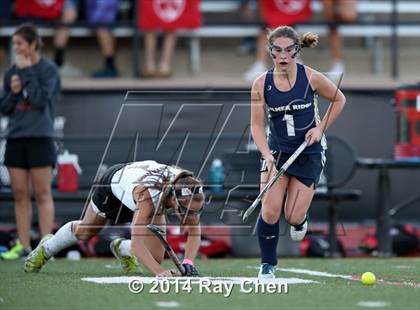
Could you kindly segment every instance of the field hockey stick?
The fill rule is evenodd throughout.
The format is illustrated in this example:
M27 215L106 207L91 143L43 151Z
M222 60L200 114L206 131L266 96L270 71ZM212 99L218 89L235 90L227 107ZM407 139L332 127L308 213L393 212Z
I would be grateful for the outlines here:
M185 275L185 269L182 265L180 261L175 253L172 248L164 237L165 233L162 229L157 226L152 224L148 224L147 227L159 240L164 247L169 256L172 260L181 274L181 275Z
M284 174L289 167L302 152L306 147L309 140L310 139L306 139L296 150L282 166L277 172L269 181L261 191L255 200L252 204L245 212L243 215L242 219L245 224L247 222L249 217L260 203L262 199L271 187L280 177L284 175Z

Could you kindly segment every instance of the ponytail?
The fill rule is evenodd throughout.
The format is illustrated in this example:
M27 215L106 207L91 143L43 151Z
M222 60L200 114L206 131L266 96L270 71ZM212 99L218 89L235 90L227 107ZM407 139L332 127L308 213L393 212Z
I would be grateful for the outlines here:
M313 48L317 46L318 42L318 35L310 32L308 32L300 36L300 43L302 48Z

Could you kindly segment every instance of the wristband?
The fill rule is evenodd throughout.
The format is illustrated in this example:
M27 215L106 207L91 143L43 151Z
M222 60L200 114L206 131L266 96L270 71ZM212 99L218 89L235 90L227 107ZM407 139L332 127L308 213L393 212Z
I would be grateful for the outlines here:
M194 264L192 260L185 258L184 259L182 263L183 264L191 265L194 266Z

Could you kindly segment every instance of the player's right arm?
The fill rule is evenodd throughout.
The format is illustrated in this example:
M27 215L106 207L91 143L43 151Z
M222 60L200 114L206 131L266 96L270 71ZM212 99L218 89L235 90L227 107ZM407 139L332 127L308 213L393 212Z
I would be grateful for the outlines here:
M142 186L137 186L133 192L133 196L136 202L136 209L133 216L131 238L131 252L138 260L140 262L153 273L157 276L171 276L173 272L170 270L166 270L155 260L145 243L146 238L152 236L152 233L148 230L146 226L151 223L151 219L154 213L153 203L148 190Z
M262 74L254 81L251 92L251 133L254 141L262 156L267 162L269 172L272 169L276 169L274 164L275 160L273 156L270 152L265 131L265 113L264 88L265 74Z

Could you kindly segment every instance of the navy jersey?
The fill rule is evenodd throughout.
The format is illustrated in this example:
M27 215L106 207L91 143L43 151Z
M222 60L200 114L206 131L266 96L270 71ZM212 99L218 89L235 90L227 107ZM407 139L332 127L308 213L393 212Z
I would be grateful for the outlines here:
M297 63L297 75L295 85L288 91L281 91L274 85L273 69L267 71L264 86L264 97L268 112L270 130L268 136L268 143L270 150L280 152L293 153L305 139L305 135L311 128L316 127L320 120L317 103L317 95L310 85L303 65ZM324 136L320 143L315 143L304 150L303 153L309 154L318 153L326 148L326 142Z

